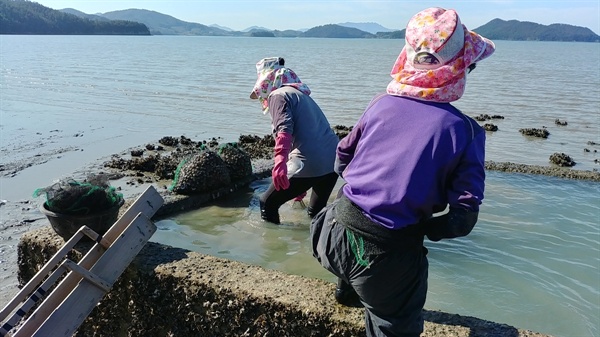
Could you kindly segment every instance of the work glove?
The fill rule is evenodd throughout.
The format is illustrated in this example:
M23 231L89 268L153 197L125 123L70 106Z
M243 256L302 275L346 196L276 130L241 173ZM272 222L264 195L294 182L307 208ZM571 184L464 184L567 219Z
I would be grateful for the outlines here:
M449 212L443 215L435 217L432 217L425 221L423 225L424 233L430 241L439 241L443 239L448 239L467 236L473 229L478 219L478 211L470 211L465 209L450 207Z
M303 199L307 194L307 192L304 192L294 198L293 199L292 208L295 209L305 209L307 208L305 203L304 203Z
M307 194L307 192L304 192L302 193L293 199L293 201L302 201Z
M292 139L292 135L288 133L284 132L279 132L276 137L275 141L274 154L274 166L272 170L272 179L274 186L277 191L282 190L289 188L290 184L287 175L287 163L288 157L291 147Z

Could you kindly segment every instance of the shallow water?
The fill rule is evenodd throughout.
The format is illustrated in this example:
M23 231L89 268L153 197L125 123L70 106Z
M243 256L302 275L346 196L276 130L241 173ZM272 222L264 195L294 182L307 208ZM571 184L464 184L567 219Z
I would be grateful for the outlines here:
M67 149L59 155L69 160L72 168L140 144L155 142L163 136L184 136L200 140L217 136L233 142L244 133L270 134L269 118L260 114L259 104L247 98L256 78L254 63L267 55L281 55L311 89L313 97L322 107L332 124L353 125L374 95L384 90L390 79L389 72L403 44L401 40L373 39L304 39L162 36L46 36L0 35L0 147L2 163ZM482 122L496 124L500 130L488 133L486 159L548 166L550 154L560 152L568 154L577 164L575 169L588 170L600 167L594 160L599 158L600 145L589 145L589 141L600 144L600 67L583 67L572 59L572 54L595 65L600 64L600 44L589 43L497 41L495 54L481 63L469 77L466 93L455 105L468 115L499 115L506 118ZM548 139L524 137L518 129L544 127L551 133ZM28 178L42 183L40 175L31 174ZM568 122L567 126L554 125L556 119Z
M479 221L471 235L460 239L438 242L428 242L430 266L429 291L426 307L485 319L558 336L596 336L600 331L600 269L600 232L598 226L600 203L589 203L589 199L600 197L600 184L518 174L508 174L489 172L487 182L487 190ZM281 215L283 226L261 222L257 196L268 187L269 179L255 182L251 188L197 210L174 216L157 222L158 231L151 240L208 254L236 260L286 272L335 281L334 277L321 267L312 256L309 238L309 219L302 209L293 208L291 202L282 206ZM580 205L576 212L564 209L564 200Z

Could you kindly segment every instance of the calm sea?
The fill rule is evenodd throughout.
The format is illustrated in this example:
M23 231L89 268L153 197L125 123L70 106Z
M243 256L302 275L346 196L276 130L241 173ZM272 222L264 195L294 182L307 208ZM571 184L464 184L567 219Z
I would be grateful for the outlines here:
M269 134L269 120L248 96L256 77L254 65L261 57L282 56L310 88L332 124L353 125L373 95L384 90L390 78L388 73L404 42L400 40L365 40L155 36L147 37L102 36L0 36L0 164L39 157L62 158L28 168L13 178L0 177L0 199L29 198L35 188L46 186L58 177L47 172L67 175L86 164L134 146L154 142L166 135L184 135L196 140L218 137L234 142L240 134ZM477 317L558 336L600 336L600 184L536 176L489 172L480 221L472 235L460 240L430 244L430 288L427 307ZM468 115L499 115L505 118L486 121L499 127L497 132L488 132L486 159L547 166L552 153L566 153L577 163L575 170L599 169L600 131L600 44L496 41L497 52L469 75L466 94L455 105ZM314 277L329 279L308 253L307 224L301 210L282 210L291 221L287 226L271 227L257 220L256 197L269 181L258 182L245 193L207 208L162 221L153 240ZM527 138L520 133L519 128L545 128L551 133L548 139ZM555 125L556 120L568 123L564 126Z

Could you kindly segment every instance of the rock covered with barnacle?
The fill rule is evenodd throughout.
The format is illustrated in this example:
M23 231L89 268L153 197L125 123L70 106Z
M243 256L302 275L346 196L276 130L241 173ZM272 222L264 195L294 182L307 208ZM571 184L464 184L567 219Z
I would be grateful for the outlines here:
M571 167L575 165L576 164L574 160L568 155L564 153L555 153L551 155L549 159L551 163L555 164L562 167Z
M253 173L251 158L250 156L246 151L239 147L237 143L227 143L219 147L218 153L225 163L228 169L231 181L236 181L245 178Z
M231 181L229 170L225 162L216 152L210 150L206 150L197 154L186 160L182 161L177 170L171 190L176 193L186 195L211 191L222 187L229 186Z

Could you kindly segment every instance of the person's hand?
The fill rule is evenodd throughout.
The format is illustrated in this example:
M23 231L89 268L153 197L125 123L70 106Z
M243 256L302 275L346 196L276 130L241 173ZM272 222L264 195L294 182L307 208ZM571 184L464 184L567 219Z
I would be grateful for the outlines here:
M436 242L445 239L449 239L467 236L473 229L478 219L478 211L471 211L462 208L450 207L448 213L442 215L429 218L422 225L422 229L429 240Z
M274 186L277 191L282 190L289 188L290 184L287 175L287 166L286 164L287 158L282 156L276 155L274 159L275 159L275 163L272 172L272 179Z

